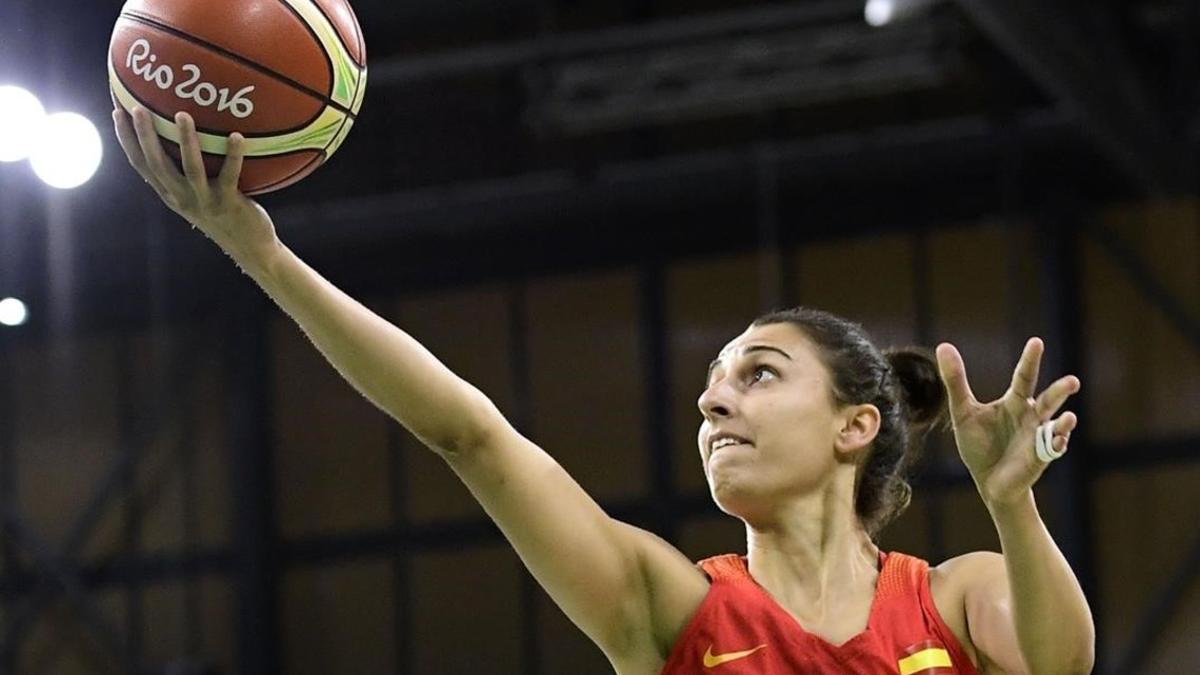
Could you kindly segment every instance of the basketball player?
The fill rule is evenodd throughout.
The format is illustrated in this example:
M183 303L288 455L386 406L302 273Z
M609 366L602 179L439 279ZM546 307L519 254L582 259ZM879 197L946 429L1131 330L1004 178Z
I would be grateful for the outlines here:
M236 190L245 147L240 134L230 136L228 157L218 178L206 178L193 119L182 113L176 119L182 140L182 174L164 153L148 112L139 108L131 115L114 112L117 133L131 163L168 206L213 240L293 318L337 370L364 395L410 430L459 475L556 603L603 651L621 674L967 673L1089 673L1094 660L1094 625L1080 585L1040 519L1031 490L1050 460L1064 452L1077 420L1073 413L1055 414L1081 384L1074 376L1061 377L1040 393L1034 392L1044 345L1036 337L1025 344L1007 393L991 403L978 402L970 390L960 355L950 344L939 345L935 359L910 350L881 355L857 325L821 312L798 308L761 317L717 354L700 399L699 454L714 499L721 509L745 522L748 551L694 563L655 535L610 518L547 453L515 430L485 395L449 371L419 343L331 285L280 243L267 212ZM948 405L958 449L999 534L1003 553L972 552L931 567L923 560L877 548L874 536L908 504L910 490L903 477L922 429L935 422Z

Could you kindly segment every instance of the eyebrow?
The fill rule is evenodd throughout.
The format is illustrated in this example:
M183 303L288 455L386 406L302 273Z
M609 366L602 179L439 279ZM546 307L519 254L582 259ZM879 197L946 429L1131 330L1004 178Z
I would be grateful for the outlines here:
M792 358L783 350L776 347L765 345L753 345L745 348L742 353L745 355L756 352L766 351L778 353L790 361ZM711 381L711 376L716 367L720 364L720 358L711 361L705 382Z

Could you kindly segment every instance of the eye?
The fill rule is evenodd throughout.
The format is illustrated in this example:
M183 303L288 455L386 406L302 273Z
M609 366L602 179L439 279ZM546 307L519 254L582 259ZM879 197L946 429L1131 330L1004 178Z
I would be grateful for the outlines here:
M754 367L752 373L751 382L756 383L763 381L766 376L770 376L769 379L778 378L778 373L772 368L765 365L759 365Z

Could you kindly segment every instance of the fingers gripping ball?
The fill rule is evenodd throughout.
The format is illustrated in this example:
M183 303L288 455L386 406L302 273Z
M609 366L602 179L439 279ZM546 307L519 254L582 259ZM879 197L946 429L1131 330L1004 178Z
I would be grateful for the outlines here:
M167 152L179 161L179 135L174 123L175 113L185 111L195 119L208 176L219 174L229 134L237 130L246 137L246 158L238 189L247 194L262 194L294 184L323 164L344 142L364 100L367 70L362 31L347 0L127 0L112 35L108 64L110 85L115 103L128 111L138 104L150 110Z

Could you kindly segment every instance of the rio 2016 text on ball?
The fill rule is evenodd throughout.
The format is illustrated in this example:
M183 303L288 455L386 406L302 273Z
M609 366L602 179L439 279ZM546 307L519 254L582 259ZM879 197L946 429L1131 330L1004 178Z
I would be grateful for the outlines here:
M202 76L200 68L194 64L185 64L180 69L189 77L174 87L174 94L182 100L191 100L202 107L210 107L215 104L218 112L228 112L238 119L245 119L254 113L254 102L247 96L255 90L254 86L247 86L239 90L230 98L230 88L219 88L208 82L200 82ZM133 73L154 84L164 91L169 90L175 84L176 76L174 69L166 64L155 65L157 58L149 41L143 38L135 41L131 46L126 58L126 67L131 69Z

